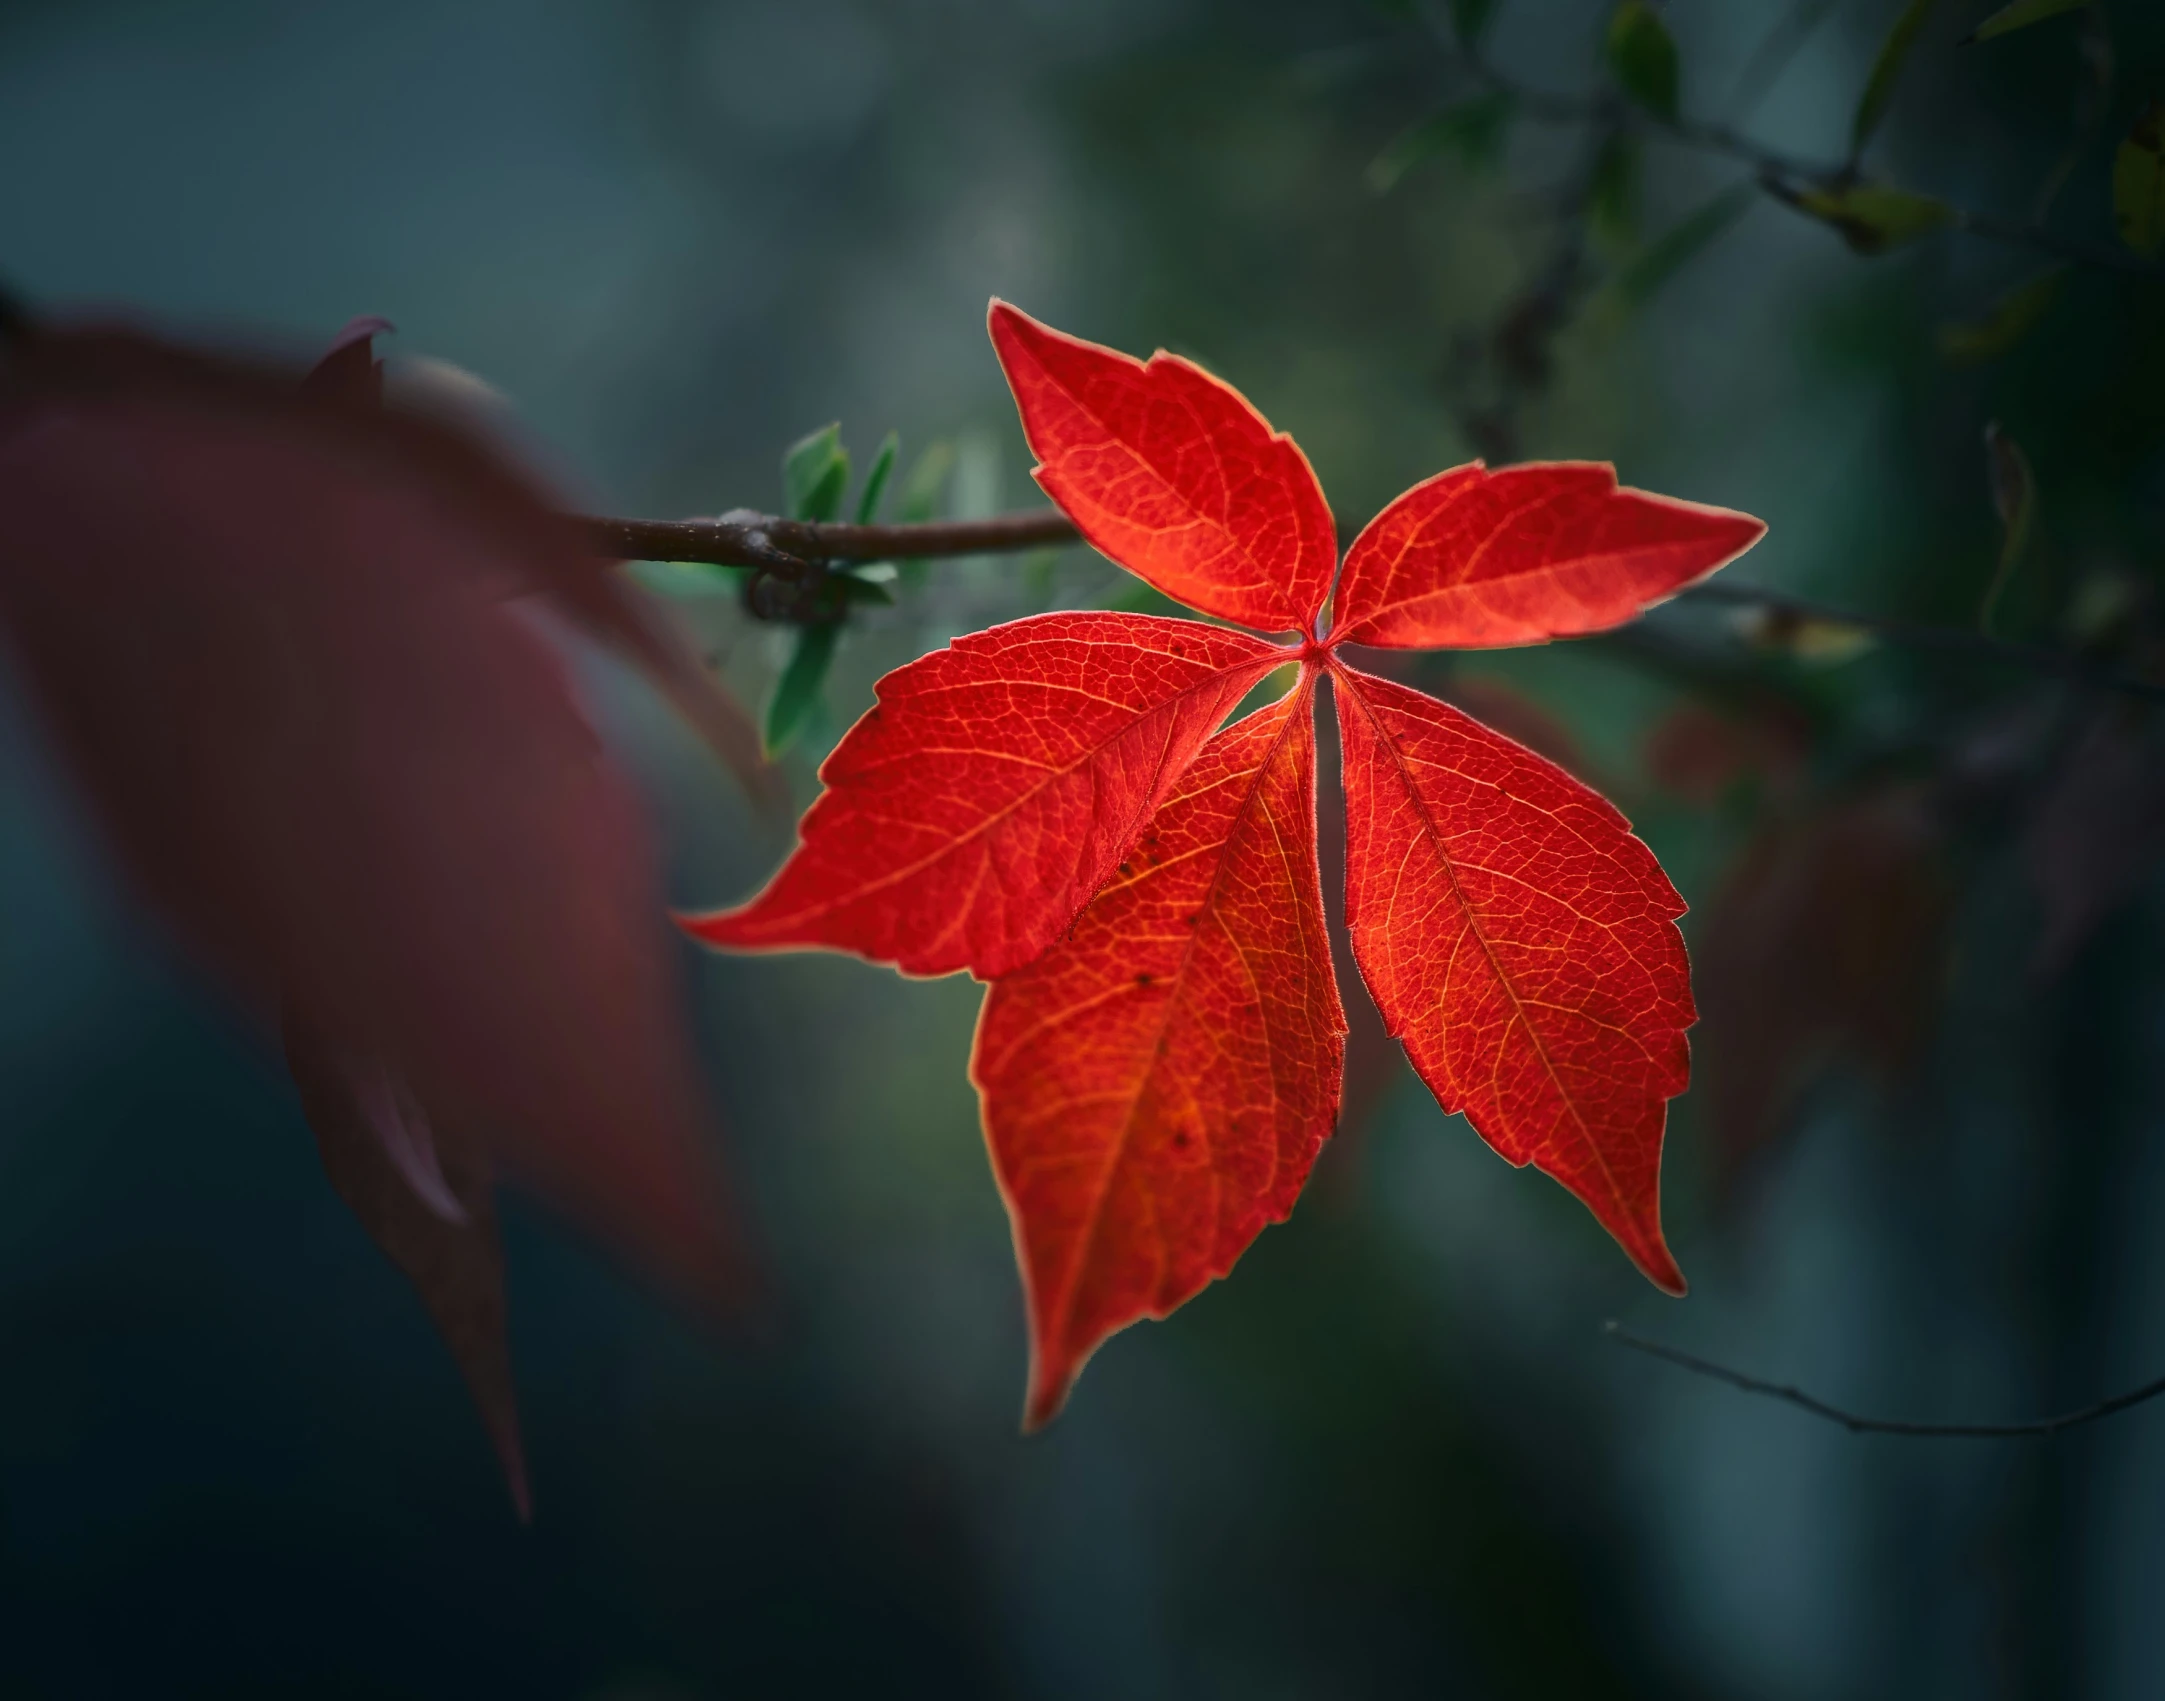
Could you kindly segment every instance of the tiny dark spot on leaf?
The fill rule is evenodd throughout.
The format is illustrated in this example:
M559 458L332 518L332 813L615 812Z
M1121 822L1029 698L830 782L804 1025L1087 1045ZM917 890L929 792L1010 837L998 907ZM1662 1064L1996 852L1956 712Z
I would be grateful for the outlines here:
M1138 987L1147 987L1152 984L1153 978L1148 972L1139 972L1135 978L1135 982Z

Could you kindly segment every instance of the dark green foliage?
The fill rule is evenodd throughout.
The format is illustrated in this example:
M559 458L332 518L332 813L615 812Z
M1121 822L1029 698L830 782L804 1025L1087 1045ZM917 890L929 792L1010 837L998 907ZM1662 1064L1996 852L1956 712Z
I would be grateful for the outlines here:
M1660 12L1647 0L1623 0L1612 17L1607 34L1608 61L1618 84L1628 96L1661 119L1675 121L1679 112L1679 61L1677 47Z
M2145 257L2157 253L2165 241L2165 102L2153 103L2139 116L2116 152L2113 175L2113 203L2118 230L2128 247Z
M1933 8L1936 0L1909 0L1886 37L1874 63L1851 123L1851 156L1860 155L1886 115L1906 61Z

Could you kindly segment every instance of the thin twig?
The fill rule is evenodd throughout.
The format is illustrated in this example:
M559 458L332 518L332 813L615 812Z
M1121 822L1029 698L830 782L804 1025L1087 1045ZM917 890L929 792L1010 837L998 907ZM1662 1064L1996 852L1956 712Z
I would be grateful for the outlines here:
M1753 607L1799 620L1851 627L1905 646L1960 654L2030 672L2056 676L2087 687L2155 701L2165 701L2165 683L2100 666L2073 652L1991 636L1971 629L1941 626L1898 617L1843 610L1742 584L1715 582L1690 587L1679 599Z
M1773 147L1727 124L1681 116L1669 120L1638 107L1625 111L1621 120L1640 133L1746 164L1769 186L1800 185L1833 192L1853 187L1859 179L1853 163L1807 159ZM1952 227L1999 244L2021 247L2088 268L2165 281L2165 267L2063 236L2044 227L1970 209L1933 196L1947 209ZM1519 110L1542 122L1577 124L1618 121L1617 107L1605 92L1578 94L1534 87L1496 69L1480 54L1442 38L1438 43L1445 58L1487 90L1507 96Z
M1078 542L1080 534L1065 513L1050 507L978 519L871 526L795 521L740 508L713 520L660 521L581 516L573 521L597 556L608 558L698 563L755 568L794 584L822 571L826 562L918 559L999 553ZM1758 608L1789 619L1853 628L1908 647L1943 651L2151 701L2165 701L2165 683L2105 668L2076 653L1898 617L1836 608L1748 585L1714 581L1687 588L1677 599Z
M942 557L1008 551L1076 542L1079 536L1072 522L1057 509L1045 508L976 520L877 525L802 522L739 508L712 520L659 521L585 517L577 521L594 553L611 559L667 561L758 568L792 580L805 576L823 562Z
M1619 1344L1746 1392L1780 1400L1853 1432L1936 1438L2017 1438L2046 1437L2117 1414L2165 1393L2165 1377L2084 1407L2039 1420L2004 1424L1928 1423L1866 1417L1832 1405L1793 1386L1763 1380L1668 1345L1637 1336L1610 1319L1602 1325L1605 1333Z

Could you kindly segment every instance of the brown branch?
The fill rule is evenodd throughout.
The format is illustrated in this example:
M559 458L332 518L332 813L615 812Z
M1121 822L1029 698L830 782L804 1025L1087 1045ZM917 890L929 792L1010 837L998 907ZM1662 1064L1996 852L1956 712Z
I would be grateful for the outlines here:
M607 558L701 563L759 569L794 585L817 577L829 562L954 557L1071 544L1081 540L1072 520L1056 508L1043 508L980 519L875 526L801 522L739 508L713 520L659 521L582 517L573 520L597 555ZM2165 683L2101 667L2079 654L1897 617L1834 608L1755 587L1716 581L1690 587L1679 598L1764 609L1780 616L1857 629L1909 647L1941 651L2064 679L2083 687L2165 702Z
M1933 1438L2042 1438L2114 1415L2165 1394L2165 1377L2090 1405L2042 1419L2004 1424L1917 1422L1861 1416L1821 1400L1793 1386L1763 1380L1665 1344L1636 1336L1613 1320L1603 1323L1604 1333L1621 1345L1749 1393L1782 1401L1853 1432Z
M795 582L827 562L940 557L1008 551L1073 543L1080 538L1072 522L1058 509L1046 508L975 520L873 525L804 522L738 508L713 520L659 521L583 517L578 522L595 553L609 558L681 562L759 568Z

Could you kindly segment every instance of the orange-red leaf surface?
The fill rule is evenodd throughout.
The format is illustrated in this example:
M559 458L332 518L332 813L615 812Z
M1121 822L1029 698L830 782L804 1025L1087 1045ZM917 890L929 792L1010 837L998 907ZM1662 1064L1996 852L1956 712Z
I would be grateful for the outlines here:
M1055 1415L1084 1360L1109 1333L1145 1315L1161 1317L1228 1270L1265 1224L1287 1216L1338 1113L1345 1025L1330 964L1316 868L1312 686L1305 680L1292 694L1216 735L1151 821L1126 864L1056 947L988 991L972 1063L993 1160L1008 1203L1026 1283L1034 1346L1027 1419L1033 1427Z
M965 637L883 678L876 702L821 767L827 790L803 820L800 849L766 890L744 908L686 921L695 937L728 947L832 947L928 976L964 969L990 979L1030 962L1067 926L1107 876L1203 742L1284 653L1256 638L1181 620L1100 611L1038 616Z
M1464 467L1415 487L1362 532L1339 579L1334 629L1317 634L1335 563L1331 518L1305 458L1226 385L1162 351L1147 363L1058 333L995 301L989 322L1046 490L1101 552L1197 610L1306 640L1287 648L1193 622L1105 614L1046 616L971 636L895 672L822 771L829 789L805 818L800 848L764 893L742 909L685 923L708 942L739 947L830 945L926 974L966 967L990 981L971 1066L1024 1277L1033 1347L1026 1422L1047 1422L1095 1347L1129 1321L1166 1314L1232 1265L1265 1224L1286 1216L1340 1110L1347 1032L1317 888L1313 681L1334 678L1345 771L1348 929L1361 974L1426 1084L1515 1164L1535 1163L1583 1199L1647 1276L1673 1293L1684 1287L1659 1223L1659 1167L1667 1100L1685 1089L1694 1009L1675 890L1615 809L1549 760L1416 690L1351 672L1334 654L1342 642L1401 647L1524 643L1616 625L1743 551L1764 529L1748 516L1619 489L1608 466ZM1242 695L1273 667L1297 658L1302 681L1287 698L1212 736ZM1568 748L1566 729L1491 691L1549 745Z
M1184 359L1159 350L1148 362L1052 330L997 300L988 314L992 340L1019 407L1039 483L1097 549L1180 603L1266 632L1310 628L1329 590L1338 555L1333 520L1313 472L1297 445L1273 429L1238 392Z
M1336 671L1348 817L1347 921L1364 980L1421 1076L1447 1111L1463 1111L1479 1133L1513 1164L1533 1163L1577 1193L1655 1283L1678 1293L1684 1284L1659 1228L1658 1171L1667 1100L1688 1084L1687 1026L1695 1019L1678 917L1685 907L1653 857L1610 804L1552 764L1420 692L1343 669Z
M1764 524L1749 516L1618 487L1612 467L1594 463L1535 463L1491 473L1478 462L1439 474L1407 491L1366 526L1349 550L1335 601L1333 639L1387 648L1494 647L1524 644L1616 626L1736 557L1764 534Z

